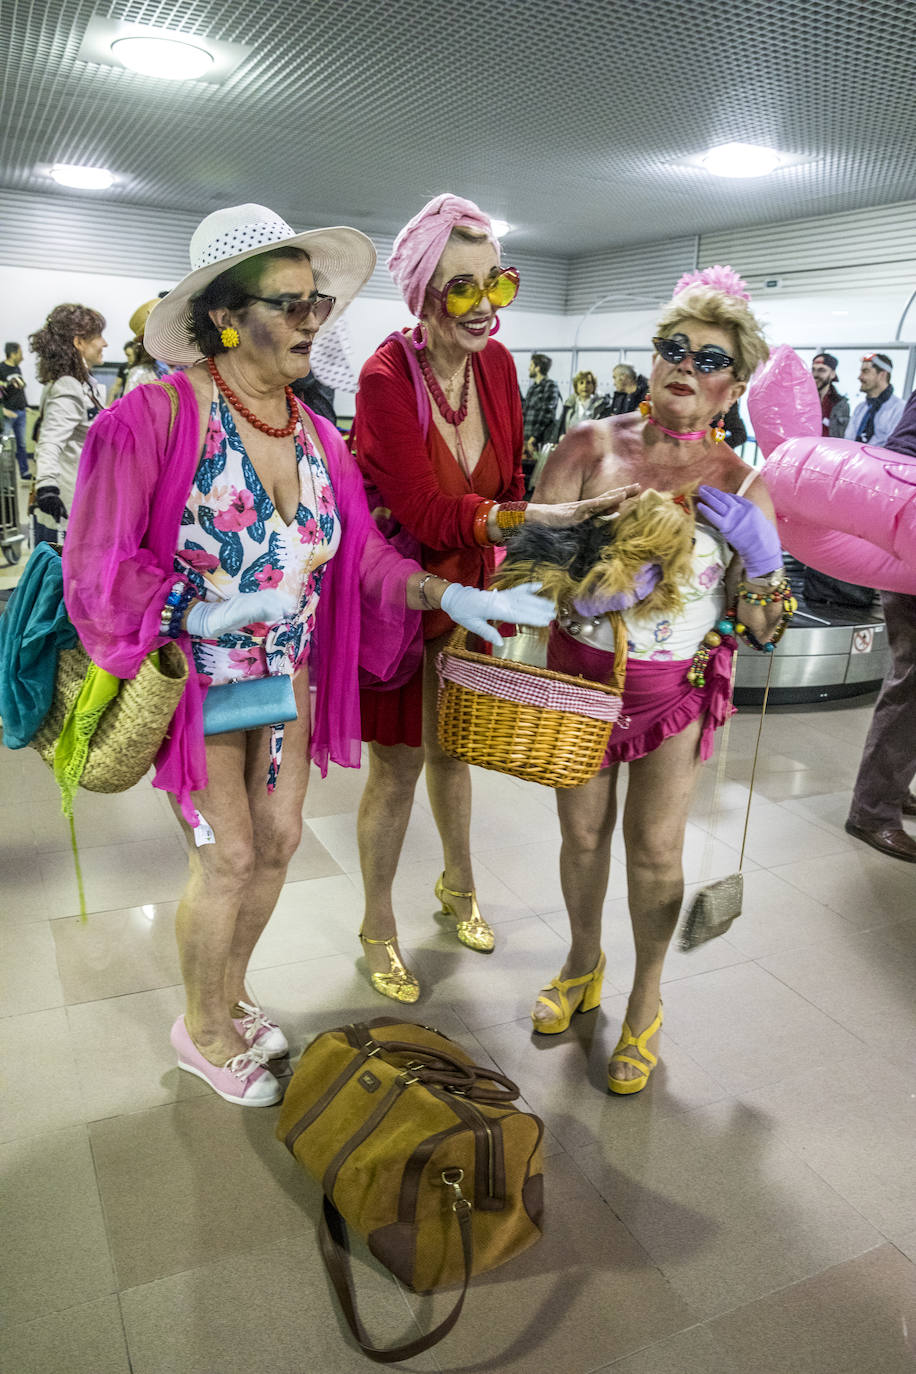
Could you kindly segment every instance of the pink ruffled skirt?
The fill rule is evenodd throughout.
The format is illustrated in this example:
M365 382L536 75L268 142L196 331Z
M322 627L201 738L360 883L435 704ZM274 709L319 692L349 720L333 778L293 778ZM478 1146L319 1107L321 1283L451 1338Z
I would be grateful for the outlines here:
M734 710L730 700L732 656L736 648L735 640L725 637L719 647L712 650L704 670L706 685L702 688L692 687L685 676L693 660L629 661L622 700L622 718L629 717L629 726L615 725L602 766L642 758L652 752L668 737L679 733L698 717L704 720L700 743L700 758L706 760L713 752L715 730L725 723ZM608 684L611 679L615 655L573 638L555 624L551 628L548 644L547 666L552 670Z

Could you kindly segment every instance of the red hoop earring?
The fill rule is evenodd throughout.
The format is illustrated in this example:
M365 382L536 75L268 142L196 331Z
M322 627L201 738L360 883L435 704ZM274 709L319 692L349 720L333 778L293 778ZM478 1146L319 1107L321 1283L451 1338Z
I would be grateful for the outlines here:
M428 340L428 333L427 328L423 320L420 320L411 332L410 337L413 348L418 352L422 351L427 346Z
M499 331L501 322L499 313L494 314L489 337L495 336Z

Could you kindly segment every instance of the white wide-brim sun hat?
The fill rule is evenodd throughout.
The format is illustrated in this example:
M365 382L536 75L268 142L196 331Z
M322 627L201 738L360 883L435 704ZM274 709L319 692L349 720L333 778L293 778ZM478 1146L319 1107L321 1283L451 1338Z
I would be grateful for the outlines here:
M144 328L144 346L152 356L172 365L192 365L203 356L191 337L192 301L217 277L244 260L279 247L297 247L307 252L317 291L336 297L336 305L325 323L330 324L336 320L369 279L376 265L376 250L371 240L357 229L341 226L297 233L279 216L265 206L250 203L214 211L199 224L191 239L189 254L192 271L154 306Z

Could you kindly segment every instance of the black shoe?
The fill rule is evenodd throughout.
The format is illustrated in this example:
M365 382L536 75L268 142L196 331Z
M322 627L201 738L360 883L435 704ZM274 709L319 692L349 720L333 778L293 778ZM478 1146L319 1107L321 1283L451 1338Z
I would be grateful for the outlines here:
M910 862L916 862L916 842L900 828L890 826L879 829L871 829L859 826L847 820L845 824L846 832L863 841L882 853Z

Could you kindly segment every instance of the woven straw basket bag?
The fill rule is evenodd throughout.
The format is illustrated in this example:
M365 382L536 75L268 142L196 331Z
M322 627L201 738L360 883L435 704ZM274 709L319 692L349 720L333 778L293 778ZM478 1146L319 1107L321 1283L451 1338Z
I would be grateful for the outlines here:
M105 709L89 743L88 760L78 783L90 791L109 793L125 791L141 780L151 765L161 745L184 690L188 675L188 662L178 645L167 641L158 652L158 668L151 655L144 660L135 678L122 680L118 693ZM69 711L79 695L91 661L82 646L60 652L51 709L30 744L53 769L55 749Z
M555 788L578 787L599 772L614 723L619 719L627 658L627 638L621 616L611 613L616 649L612 681L608 685L530 665L498 659L466 649L467 631L458 627L438 657L438 740L443 751L466 762Z

